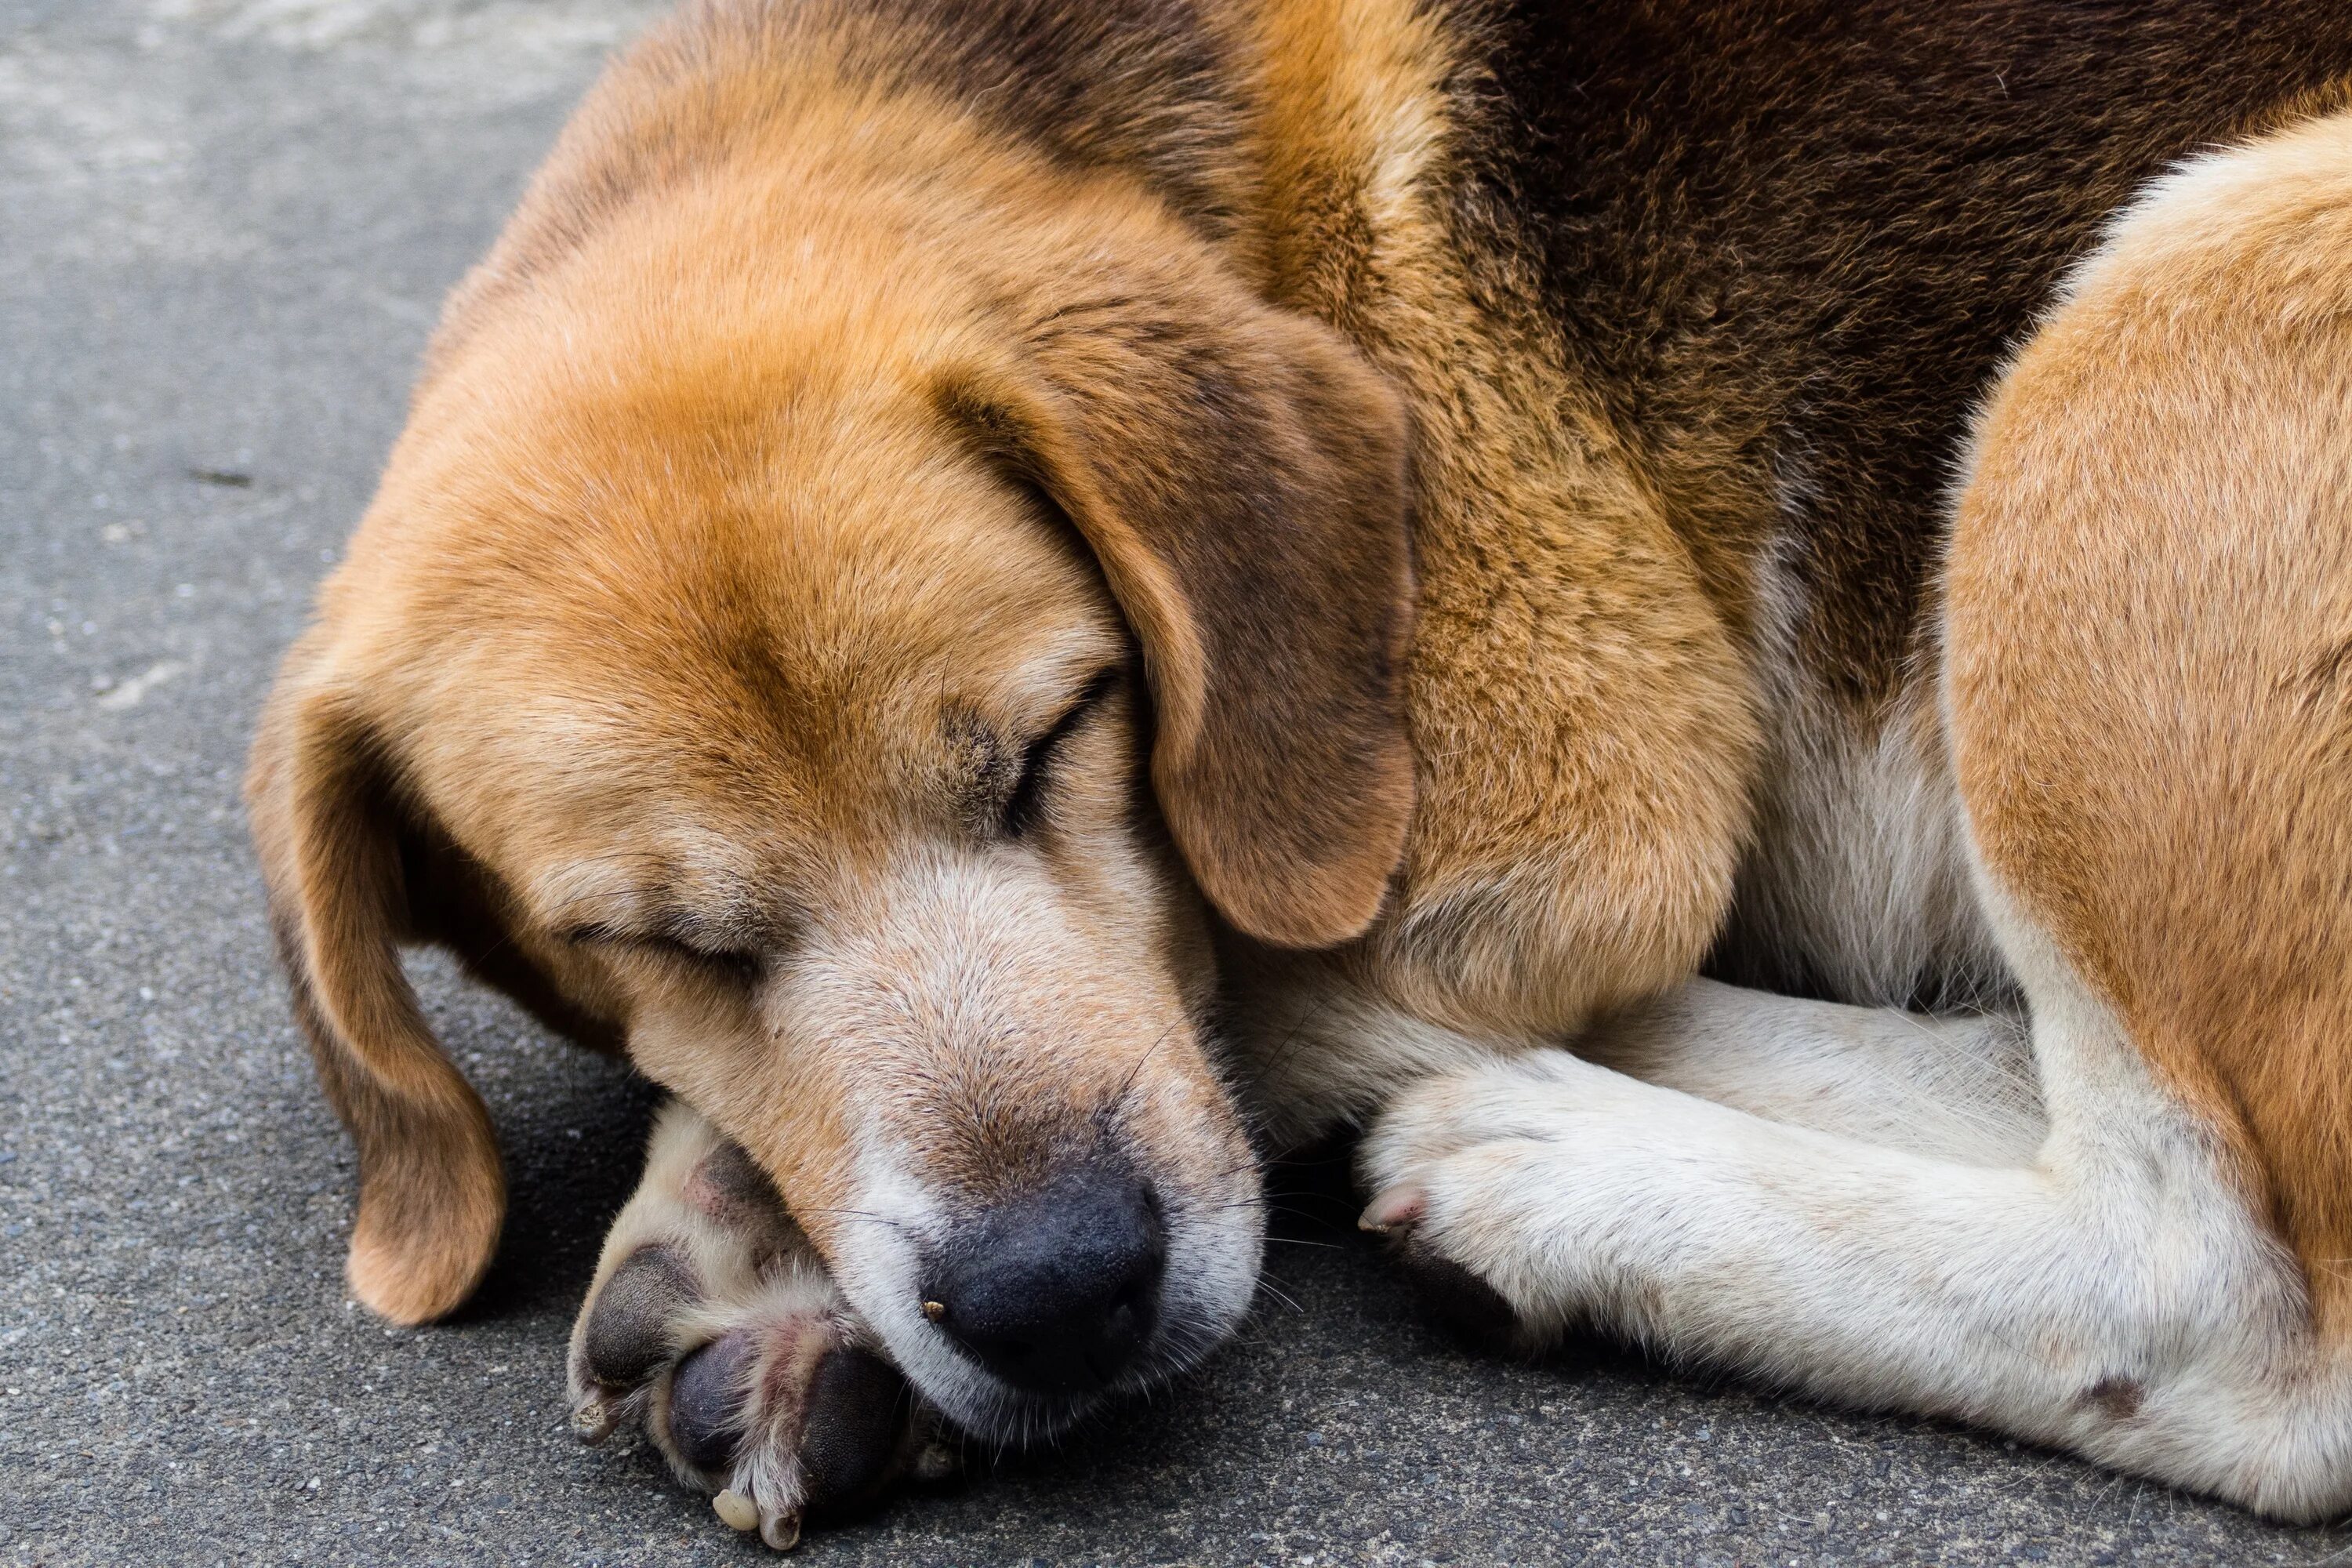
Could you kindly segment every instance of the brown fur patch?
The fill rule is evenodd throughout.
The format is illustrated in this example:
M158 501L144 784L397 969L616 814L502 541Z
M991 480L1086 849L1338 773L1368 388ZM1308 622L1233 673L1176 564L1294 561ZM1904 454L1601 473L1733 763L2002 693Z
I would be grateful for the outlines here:
M297 675L279 689L265 717L247 783L247 797L282 960L323 1087L357 1143L362 1193L348 1259L349 1284L360 1300L395 1321L415 1323L443 1315L467 1297L491 1260L506 1202L502 1172L486 1110L433 1039L400 965L395 945L411 924L389 795L371 739L349 704Z
M1154 696L1152 774L1160 808L1202 889L1236 927L1272 942L1321 947L1360 933L1380 909L1412 804L1401 686L1410 605L1404 426L1392 395L1329 330L1256 303L1211 254L1135 235L1115 262L1074 257L1050 272L1054 293L1032 305L1011 356L950 374L941 400L984 447L1038 485L1087 540L1141 645Z
M2129 1378L2110 1376L2100 1379L2083 1393L2081 1403L2111 1421L2122 1422L2133 1419L2137 1415L2145 1400L2146 1390L2140 1384Z
M1798 656L1866 716L1899 687L1913 658L1944 531L1952 461L1977 401L2108 216L2171 161L2269 122L2293 100L2336 91L2352 72L2352 12L2334 0L2154 0L2136 5L2052 5L2040 0L1470 0L1453 12L1487 68L1467 81L1458 205L1476 237L1465 248L1531 277L1577 377L1624 438L1718 600L1740 615L1757 552L1771 540L1803 595Z
M2352 1326L2352 699L2334 675L2352 622L2352 118L2337 117L2285 135L2229 166L2193 174L2130 220L2021 360L1984 422L1978 470L1962 506L1950 571L1949 669L1959 777L1987 861L2113 1006L2165 1080L2206 1118L2234 1155L2250 1194L2301 1256L2317 1311L2334 1333Z
M1416 1014L1504 1037L1556 1037L1601 1009L1651 993L1696 968L1729 901L1757 742L1748 684L1727 617L1596 387L1570 374L1566 346L1517 258L1465 202L1461 181L1481 122L1474 102L1486 77L1485 37L1408 0L1350 6L1304 0L1259 9L1276 292L1344 326L1408 395L1415 430L1417 619L1407 683L1419 805L1391 914L1351 963L1361 979Z

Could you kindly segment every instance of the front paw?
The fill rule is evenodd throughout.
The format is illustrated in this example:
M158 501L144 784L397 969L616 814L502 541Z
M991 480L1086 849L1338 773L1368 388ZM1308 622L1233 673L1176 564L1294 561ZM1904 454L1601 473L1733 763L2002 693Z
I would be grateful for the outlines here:
M722 1520L782 1551L797 1543L804 1517L866 1505L903 1477L937 1478L953 1468L934 1414L881 1354L749 1160L704 1127L674 1112L657 1131L644 1184L615 1223L598 1277L574 1328L567 1371L574 1428L588 1442L638 1426L685 1484L709 1494Z
M651 1242L634 1254L588 1308L571 1375L575 1428L592 1441L636 1422L684 1483L715 1495L716 1511L737 1530L757 1529L768 1544L782 1551L796 1543L807 1513L856 1508L913 1471L940 1469L943 1456L930 1454L934 1426L901 1375L868 1346L828 1281L802 1270L787 1270L731 1299L707 1297L674 1249Z
M1479 1344L1531 1353L1554 1342L1588 1304L1593 1256L1581 1221L1608 1182L1595 1163L1605 1161L1605 1125L1617 1076L1554 1050L1429 1078L1402 1095L1375 1121L1362 1143L1359 1164L1372 1197L1359 1221L1363 1229L1384 1236L1428 1313Z

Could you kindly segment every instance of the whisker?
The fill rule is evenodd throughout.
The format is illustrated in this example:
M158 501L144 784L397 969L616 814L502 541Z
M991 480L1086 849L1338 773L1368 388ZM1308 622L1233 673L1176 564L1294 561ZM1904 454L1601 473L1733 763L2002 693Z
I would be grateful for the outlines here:
M1269 1273L1262 1272L1258 1283L1258 1289L1295 1312L1304 1315L1304 1307Z
M804 1208L787 1205L787 1211L795 1220L803 1215L818 1215L839 1216L863 1220L903 1230L907 1228L906 1222L885 1215L861 1210L844 1207L824 1207Z
M1150 1047L1139 1058L1118 1091L1110 1100L1109 1106L1113 1112L1123 1110L1126 1100L1136 1085L1144 1068L1157 1052L1172 1036L1177 1026L1171 1022L1160 1034Z

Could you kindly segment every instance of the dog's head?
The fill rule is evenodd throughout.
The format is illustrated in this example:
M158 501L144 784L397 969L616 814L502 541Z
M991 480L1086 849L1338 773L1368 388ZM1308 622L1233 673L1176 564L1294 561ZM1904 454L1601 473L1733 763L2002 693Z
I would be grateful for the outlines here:
M280 939L327 1086L359 1141L362 1189L350 1274L360 1298L394 1319L429 1319L465 1298L494 1247L503 1200L484 1110L426 1032L394 956L401 940L441 940L560 1025L622 1038L638 1068L700 1110L761 1162L898 1362L948 1412L977 1428L1028 1431L1184 1362L1223 1335L1254 1292L1262 1218L1250 1146L1205 1035L1209 912L1269 943L1328 945L1366 928L1398 857L1412 793L1398 684L1409 603L1402 415L1379 379L1328 330L1264 304L1193 235L1119 190L1029 192L1022 230L935 195L904 205L807 195L842 184L786 168L768 181L641 203L523 286L452 320L376 500L268 705L249 790Z

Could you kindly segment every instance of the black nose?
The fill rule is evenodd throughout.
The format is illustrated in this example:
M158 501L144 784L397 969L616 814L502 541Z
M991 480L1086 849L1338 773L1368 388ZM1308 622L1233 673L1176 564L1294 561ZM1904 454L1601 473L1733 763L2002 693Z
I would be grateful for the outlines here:
M925 1289L924 1311L972 1357L1013 1386L1042 1394L1070 1394L1099 1391L1129 1365L1150 1338L1156 1322L1167 1249L1156 1200L1147 1185L1125 1171L1091 1165L1065 1174L1041 1190L1000 1204L958 1231L932 1264Z

